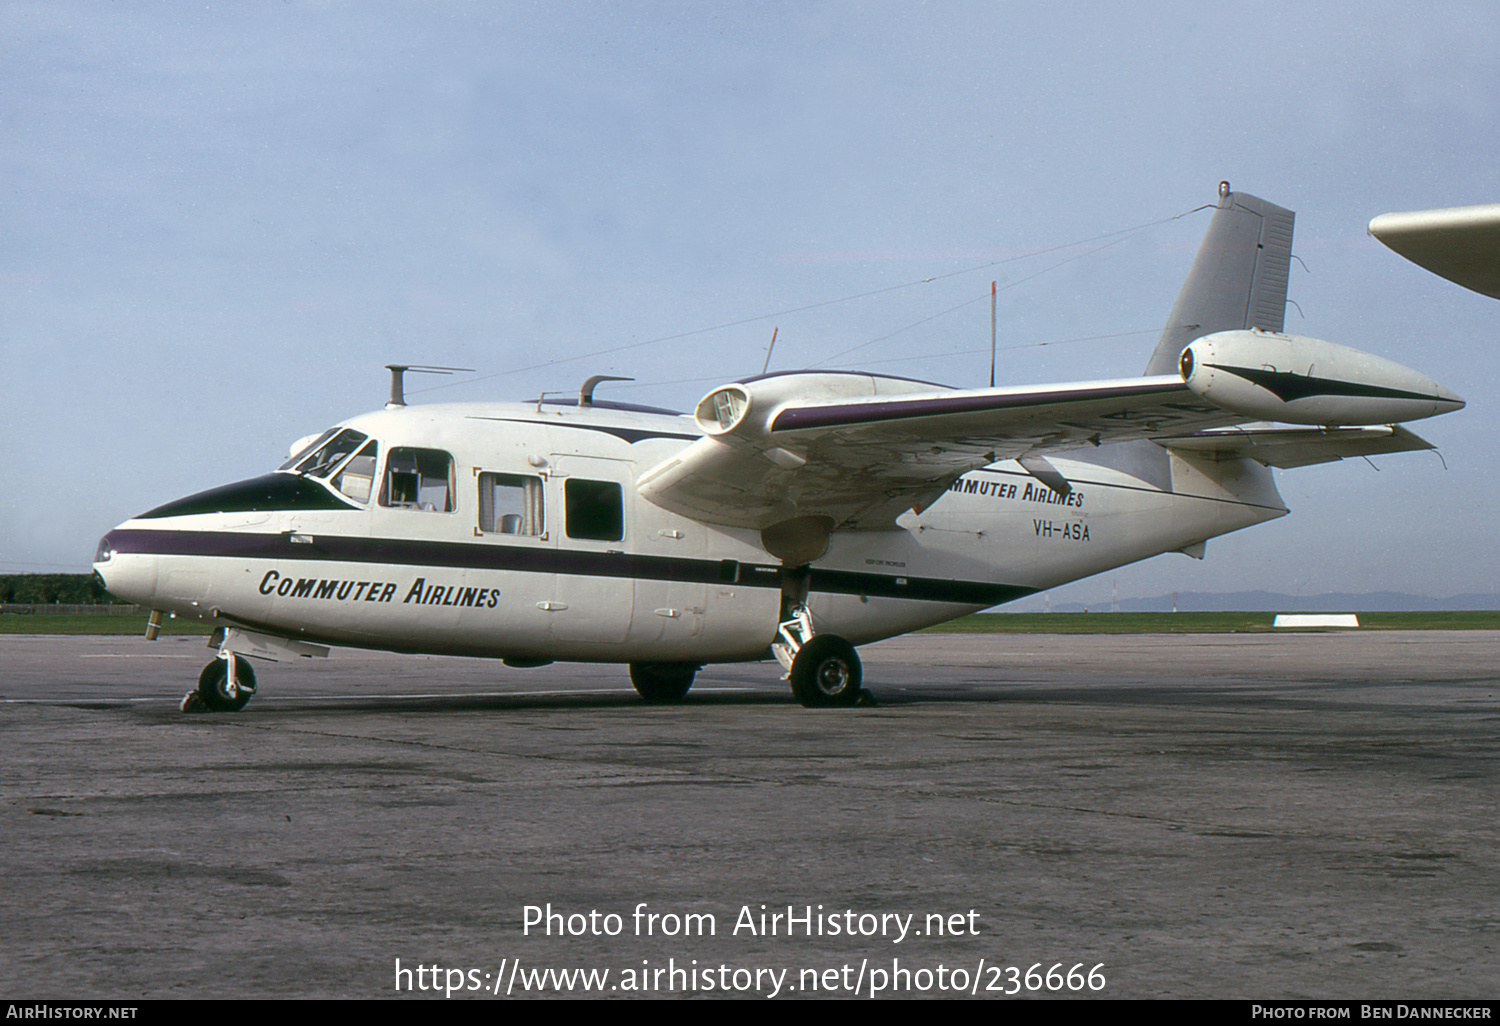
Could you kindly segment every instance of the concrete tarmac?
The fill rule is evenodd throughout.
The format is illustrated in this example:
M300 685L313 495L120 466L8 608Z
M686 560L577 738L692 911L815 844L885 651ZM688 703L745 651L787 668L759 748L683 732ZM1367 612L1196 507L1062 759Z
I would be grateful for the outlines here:
M877 708L807 711L793 702L773 663L706 668L685 704L649 707L635 699L622 667L561 664L522 672L488 661L336 651L330 659L257 664L261 692L241 713L182 715L176 705L210 655L199 638L0 637L0 995L8 998L331 997L545 995L917 995L1399 999L1500 997L1500 753L1500 631L1157 636L916 635L862 649Z

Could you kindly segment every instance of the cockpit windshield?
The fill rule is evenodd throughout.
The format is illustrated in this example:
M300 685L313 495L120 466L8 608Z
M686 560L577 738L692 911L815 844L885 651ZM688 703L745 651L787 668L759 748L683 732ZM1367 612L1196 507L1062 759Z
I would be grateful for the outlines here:
M293 449L289 459L277 468L278 472L291 470L302 459L337 433L338 428L330 428L314 438L309 435L310 441L303 439L304 444L293 443L298 447Z
M348 428L333 434L331 429L308 447L292 457L278 469L283 470L293 470L297 474L325 478L347 457L358 449L369 436Z

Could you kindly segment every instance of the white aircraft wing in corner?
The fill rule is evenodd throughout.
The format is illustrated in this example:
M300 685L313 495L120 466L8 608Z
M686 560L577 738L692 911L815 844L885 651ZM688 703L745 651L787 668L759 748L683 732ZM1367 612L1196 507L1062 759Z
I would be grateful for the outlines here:
M1384 214L1372 219L1368 232L1400 255L1436 274L1483 295L1500 299L1500 203L1465 207Z

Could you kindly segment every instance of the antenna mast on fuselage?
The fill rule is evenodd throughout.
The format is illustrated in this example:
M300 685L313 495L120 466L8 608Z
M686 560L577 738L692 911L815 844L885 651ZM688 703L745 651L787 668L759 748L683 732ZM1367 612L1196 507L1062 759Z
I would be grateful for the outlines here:
M577 405L581 408L586 408L593 405L593 393L598 384L608 381L633 381L635 378L610 375L594 375L587 379L580 388Z
M404 374L407 370L425 373L450 374L456 372L473 372L472 368L462 368L412 365L385 365L391 373L391 384L390 397L386 405L387 410L406 406L404 395Z

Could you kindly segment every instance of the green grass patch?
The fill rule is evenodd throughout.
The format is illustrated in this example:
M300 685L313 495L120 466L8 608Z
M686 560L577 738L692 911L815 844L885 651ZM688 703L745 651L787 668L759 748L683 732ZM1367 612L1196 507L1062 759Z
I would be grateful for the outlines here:
M147 613L81 613L77 614L37 613L33 614L3 613L0 617L0 634L63 635L143 635L147 624ZM163 619L160 633L175 635L207 635L213 629L208 625L193 620Z
M1275 612L1179 612L1175 613L1044 613L1034 614L980 613L929 628L924 632L945 633L1074 633L1107 634L1272 632ZM1357 614L1361 629L1390 630L1500 630L1500 611L1458 611L1454 612L1363 612Z

